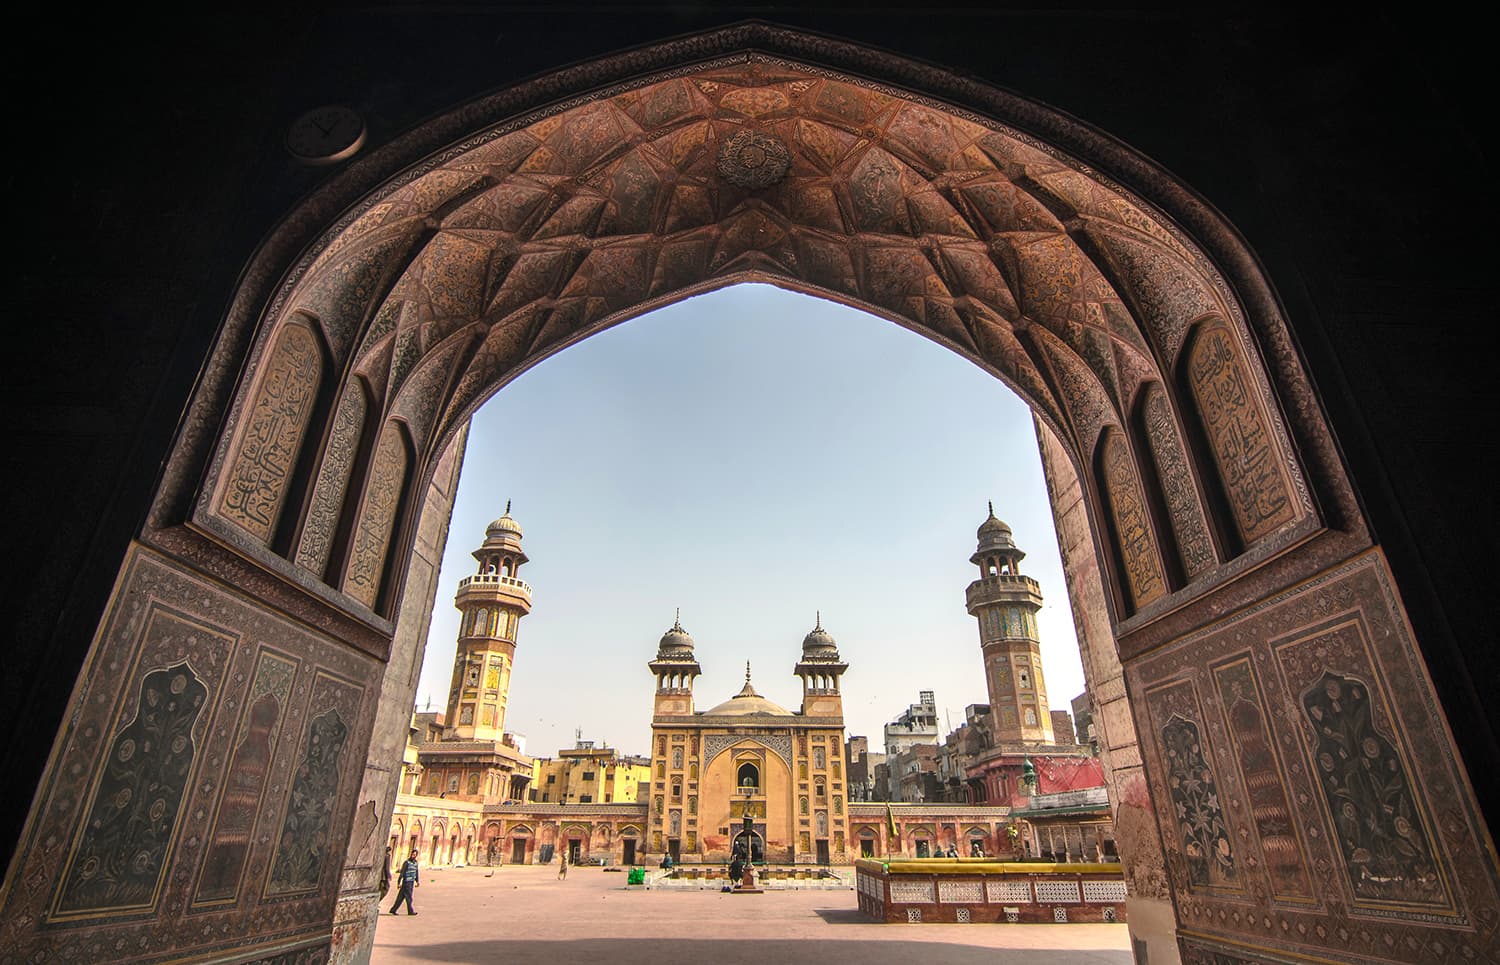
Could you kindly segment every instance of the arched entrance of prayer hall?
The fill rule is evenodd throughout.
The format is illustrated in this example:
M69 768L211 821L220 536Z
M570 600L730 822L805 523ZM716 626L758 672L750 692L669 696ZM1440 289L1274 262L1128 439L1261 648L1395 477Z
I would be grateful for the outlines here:
M1033 406L1109 772L1119 844L1137 900L1169 910L1186 956L1348 955L1418 961L1436 946L1498 954L1494 854L1381 549L1374 544L1268 284L1231 228L1162 171L1078 123L1015 96L966 83L963 109L944 99L942 72L771 28L742 28L590 63L477 102L406 137L311 198L261 250L232 307L148 518L124 562L10 874L27 885L6 888L5 944L88 961L122 941L194 959L264 945L266 956L367 947L383 827L353 821L365 802L388 820L420 655L469 414L526 367L601 329L692 293L754 279L850 303L937 340L1005 381ZM1146 941L1172 935L1134 916ZM169 728L146 753L143 727Z

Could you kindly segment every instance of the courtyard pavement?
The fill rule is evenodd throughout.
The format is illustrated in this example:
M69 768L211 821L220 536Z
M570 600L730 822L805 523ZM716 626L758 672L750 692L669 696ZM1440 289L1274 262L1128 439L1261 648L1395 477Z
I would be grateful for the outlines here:
M855 891L785 891L735 896L716 892L623 891L625 874L591 867L571 868L566 881L557 881L555 866L501 866L491 878L486 868L422 871L422 883L416 892L417 917L386 915L392 897L385 901L376 931L373 963L587 963L591 965L662 965L666 963L706 963L710 965L781 965L785 963L881 965L952 963L959 965L1130 965L1128 930L1122 924L884 924L871 921L857 910Z

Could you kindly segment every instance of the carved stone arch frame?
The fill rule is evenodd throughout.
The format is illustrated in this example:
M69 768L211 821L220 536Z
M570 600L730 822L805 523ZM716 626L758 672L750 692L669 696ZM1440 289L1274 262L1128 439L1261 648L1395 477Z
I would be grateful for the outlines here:
M1106 613L1096 645L1118 651L1109 682L1126 728L1154 713L1152 684L1179 674L1195 679L1208 707L1219 699L1206 675L1210 661L1253 660L1266 686L1329 657L1405 685L1392 696L1405 736L1431 753L1412 757L1414 794L1441 788L1447 810L1435 846L1468 859L1458 887L1467 908L1495 908L1494 862L1468 786L1384 556L1373 540L1276 296L1249 246L1213 208L1157 165L1076 119L986 83L868 48L762 24L746 24L564 68L471 102L351 162L310 195L266 240L246 268L176 435L133 554L151 554L208 596L317 630L320 661L356 656L373 696L402 616L390 602L401 598L418 517L442 460L461 447L466 417L508 378L589 334L663 303L737 281L763 280L854 305L915 329L970 358L1033 402L1039 425L1062 443L1057 465L1077 475L1092 526L1084 542L1102 564L1094 445L1079 436L1122 421L1131 389L1153 368L1181 413L1178 357L1191 327L1218 317L1244 359L1245 379L1287 479L1297 518L1263 532L1240 554L1133 612ZM370 381L367 426L403 426L406 466L375 589L365 606L320 578L346 566L304 567L215 520L215 502L244 411L266 375L265 356L291 313L302 311L326 328L337 372L326 385L350 385L347 349L361 344L398 277L376 265L360 291L377 293L365 304L295 298L329 279L318 259L337 256L360 218L461 154L469 140L516 131L656 83L730 69L773 72L793 69L1005 136L1024 146L1027 163L1005 162L1036 203L1041 246L1076 244L1091 267L1076 284L1062 271L1055 287L1069 295L1052 316L1019 305L1012 315L969 305L968 335L916 310L749 260L599 315L549 342L530 329L515 366L463 387L463 371L475 356L463 323L420 333L413 319L390 318L424 354L396 368L414 403L406 408L373 380L381 365L353 372ZM1025 239L985 247L1007 288L1047 289L1046 250L1017 254ZM65 801L96 773L92 761L60 739L36 800ZM12 889L7 916L22 952L67 945L68 935L42 932L26 889ZM1019 367L1060 331L1087 323L1105 336L1073 345L1026 382ZM77 812L36 808L22 834L21 861L43 855L44 821L76 827ZM295 924L302 934L331 935L337 887L327 882ZM1090 367L1112 410L1088 411L1058 388L1081 367ZM249 947L260 933L240 920L187 954L214 957ZM1175 907L1182 925L1222 932L1225 908L1196 897ZM1160 792L1159 734L1145 733L1136 790ZM1376 631L1311 632L1320 613L1356 608ZM76 702L114 700L127 684L103 674L79 679ZM180 938L165 917L120 924L145 942ZM115 595L132 606L155 591L127 567ZM353 522L362 517L368 481L350 484L343 510ZM911 243L938 261L967 249L963 244ZM1119 203L1119 219L1089 205L1093 189ZM38 893L48 893L57 870L38 865ZM397 686L398 720L404 734L411 701ZM1139 344L1108 325L1139 321ZM389 240L392 252L421 243L419 233ZM309 429L291 464L308 466ZM1303 777L1288 771L1273 775L1292 789ZM900 160L921 175L920 149ZM539 823L542 840L556 837L557 823ZM366 747L373 710L353 746ZM350 823L342 812L330 827L342 835ZM291 751L278 751L277 767L287 768ZM1314 956L1312 939L1292 957ZM1492 936L1479 955L1500 952Z
M853 45L761 24L746 24L641 52L605 58L549 76L547 85L523 85L477 100L461 113L443 117L351 164L304 204L305 217L296 219L266 243L248 275L222 332L219 356L236 344L248 344L255 317L275 317L286 304L287 291L309 273L309 261L277 269L293 251L308 250L308 226L318 224L318 213L345 209L334 230L351 225L360 207L351 203L400 167L455 139L462 125L471 130L495 117L524 116L529 106L549 101L556 112L558 91L597 91L654 65L677 65L679 73L746 56L783 57L833 76L852 67L862 82L978 119L998 119L1038 147L1084 159L1091 177L1130 193L1160 217L1174 244L1208 258L1200 266L1217 293L1218 307L1268 348L1264 354L1277 378L1278 396L1308 390L1274 297L1238 236L1202 200L1118 143L1084 125L1002 90ZM195 403L204 414L228 401L233 372L211 365ZM189 431L175 451L175 469L204 466L208 440L203 432ZM424 487L436 460L429 456L450 440L453 429L481 399L472 400L468 411L453 414L439 444L418 454L414 489ZM172 483L192 475L171 471L151 515L154 524L168 523L183 494ZM1319 423L1292 427L1324 444L1327 430ZM403 558L411 527L404 526L392 556ZM798 284L798 289L847 302L843 294ZM1086 228L1073 232L1093 244L1098 226L1086 218ZM1316 457L1334 455L1325 444L1297 448ZM375 613L364 621L386 630L387 620ZM1312 473L1342 483L1342 471ZM1056 414L1039 406L1040 417L1051 423ZM673 293L671 301L694 292L686 288ZM1327 459L1316 469L1340 469ZM631 314L654 307L642 302ZM442 151L425 163L442 161Z

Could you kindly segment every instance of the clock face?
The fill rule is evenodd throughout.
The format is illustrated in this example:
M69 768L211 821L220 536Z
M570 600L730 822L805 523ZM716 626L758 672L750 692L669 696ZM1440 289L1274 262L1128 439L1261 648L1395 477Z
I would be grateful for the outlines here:
M358 151L365 141L366 130L362 117L351 109L336 104L310 110L296 119L288 131L286 143L289 151L302 162L316 164L329 164L349 158Z

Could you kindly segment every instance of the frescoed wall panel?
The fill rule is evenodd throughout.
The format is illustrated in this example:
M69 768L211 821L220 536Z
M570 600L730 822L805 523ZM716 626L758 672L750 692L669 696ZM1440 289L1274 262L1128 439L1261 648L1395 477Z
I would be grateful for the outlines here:
M1311 956L1328 961L1397 963L1500 960L1500 886L1490 854L1490 837L1451 744L1425 669L1406 624L1383 556L1375 549L1126 664L1131 692L1143 694L1155 734L1175 720L1194 720L1228 820L1244 896L1192 885L1182 859L1170 859L1181 930L1272 955ZM1162 830L1171 848L1177 839L1172 767L1161 738L1142 745ZM1207 718L1193 718L1193 690L1222 702ZM1173 737L1181 747L1186 729L1179 723Z
M80 679L66 731L38 793L39 807L23 832L19 886L7 889L0 915L0 958L57 961L136 961L205 956L232 949L252 957L256 945L327 947L327 915L352 817L358 772L371 722L379 665L373 658L259 606L248 598L137 544L121 574L86 673ZM289 822L302 855L324 855L312 886L264 904L249 883L270 880ZM316 756L306 752L314 721L334 710L345 724L337 781L317 781ZM282 804L295 785L319 802L311 808ZM300 884L311 876L294 872L276 879ZM301 832L306 814L323 818Z
M235 900L237 896L274 750L287 705L298 661L271 651L262 651L246 702L246 711L238 729L239 739L225 777L223 796L218 804L194 904Z
M1279 900L1310 901L1314 898L1295 816L1288 802L1281 775L1282 769L1266 725L1262 697L1249 658L1243 658L1215 667L1213 676L1223 703L1230 742L1238 763L1247 803L1271 884L1271 895Z

